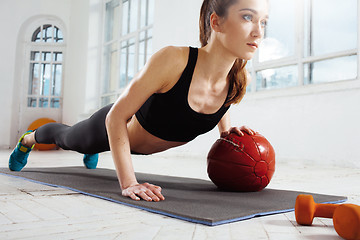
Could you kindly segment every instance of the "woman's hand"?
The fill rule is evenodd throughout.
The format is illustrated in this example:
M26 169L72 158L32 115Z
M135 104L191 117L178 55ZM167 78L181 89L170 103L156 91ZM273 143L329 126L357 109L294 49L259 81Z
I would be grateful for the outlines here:
M221 137L223 138L227 136L231 133L235 133L239 135L240 136L244 136L244 133L246 133L250 135L254 135L256 132L248 127L246 126L242 126L240 127L232 127L228 130L221 133Z
M138 201L141 199L148 201L153 201L157 202L163 200L165 200L164 196L161 193L161 187L152 184L146 183L142 183L144 184L136 184L128 187L122 190L122 195L128 197L129 197L134 200Z

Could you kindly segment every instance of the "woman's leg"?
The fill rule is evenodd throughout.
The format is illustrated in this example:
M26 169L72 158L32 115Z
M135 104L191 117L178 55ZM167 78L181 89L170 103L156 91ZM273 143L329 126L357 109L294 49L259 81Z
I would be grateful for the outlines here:
M34 136L36 143L49 144L54 144L66 150L71 150L86 154L93 154L110 150L107 133L106 131L105 120L107 114L112 106L111 104L104 107L92 115L90 118L80 122L70 127L66 125L57 123L50 123L42 126L37 129Z
M46 124L38 128L35 132L31 133L27 132L20 139L18 144L10 156L9 163L9 168L14 171L19 171L26 165L28 156L32 148L35 143L54 144L66 150L71 150L86 154L84 157L84 162L87 168L96 168L97 162L97 153L110 150L105 123L106 116L113 104L104 107L95 113L88 119L78 123L71 127L63 124L53 123Z

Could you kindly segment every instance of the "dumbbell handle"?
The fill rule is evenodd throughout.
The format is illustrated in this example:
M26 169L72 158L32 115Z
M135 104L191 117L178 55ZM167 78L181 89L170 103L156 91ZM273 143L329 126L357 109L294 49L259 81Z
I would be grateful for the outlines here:
M295 208L295 212L296 220L299 224L304 225L311 225L314 217L319 217L332 218L335 210L339 205L333 204L325 204L315 203L313 198L311 195L299 194L296 200Z
M335 210L339 205L335 204L321 204L315 203L316 207L314 215L315 217L332 218Z

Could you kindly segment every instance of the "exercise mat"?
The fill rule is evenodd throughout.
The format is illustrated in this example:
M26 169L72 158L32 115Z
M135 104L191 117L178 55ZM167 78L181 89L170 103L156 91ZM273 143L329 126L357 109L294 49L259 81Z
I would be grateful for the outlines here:
M270 189L265 189L259 192L249 192L245 193L220 191L212 182L198 179L166 176L141 173L135 173L139 183L148 182L162 187L162 192L166 199L159 202L134 201L129 198L121 196L121 193L115 170L98 168L93 170L87 169L83 167L63 167L59 168L26 168L19 172L13 172L4 168L0 168L0 173L17 177L34 182L56 187L65 188L91 196L160 214L192 222L213 226L272 214L289 212L294 210L295 201L298 194L305 194L301 192ZM317 194L309 193L314 196L315 201L319 203L338 203L346 201L346 197Z

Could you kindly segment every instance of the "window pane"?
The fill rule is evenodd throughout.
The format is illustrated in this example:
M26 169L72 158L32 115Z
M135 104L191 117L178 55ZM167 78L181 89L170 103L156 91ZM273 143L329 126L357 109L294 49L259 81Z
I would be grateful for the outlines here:
M139 55L138 70L139 70L144 66L145 62L145 41L141 41L140 43L139 41Z
M129 15L130 21L130 32L133 32L137 30L138 29L137 25L138 21L137 22L138 16L138 0L130 0L130 17Z
M154 20L154 0L148 0L148 11L147 15L148 17L147 21L147 25L152 25Z
M39 61L40 59L40 52L36 51L31 51L31 55L30 60L33 61Z
M304 66L304 80L305 84L314 83L318 83L331 82L344 80L357 79L357 55L351 56L343 57L327 60L306 64Z
M101 102L102 106L109 105L107 104L114 103L117 99L117 95L112 95L110 96L102 97Z
M148 6L148 0L141 0L140 3L140 9L141 7L140 14L141 14L140 17L140 28L142 28L146 26L147 24L147 16L148 10L147 12Z
M37 95L39 90L39 69L40 71L39 66L41 66L37 63L31 63L30 66L30 72L29 85L28 94L31 95Z
M53 52L53 61L57 61L61 62L62 60L62 56L63 56L62 52Z
M125 35L129 33L129 1L125 1L123 2L122 11L122 35Z
M272 69L268 69L260 71L256 73L256 90L281 88L295 86L298 84L298 69L296 65L292 66L290 66Z
M60 99L58 98L52 98L51 100L50 107L53 108L60 108Z
M51 61L51 52L42 52L42 61Z
M144 66L146 62L149 57L149 54L148 52L149 50L151 55L151 42L149 47L149 41L151 37L152 32L150 28L149 30L140 32L139 39L139 55L138 70L139 70Z
M119 0L114 0L107 3L106 2L106 6L105 33L105 41L110 41L117 38L119 33L120 9Z
M119 86L120 88L124 88L133 77L135 73L135 38L132 38L126 41L122 41L121 46L121 54L120 73L120 82Z
M131 81L133 78L135 74L135 42L134 38L132 42L130 39L129 53L128 60L128 79L127 83Z
M51 42L52 40L52 26L50 25L43 25L43 33L42 37L44 42Z
M40 94L46 96L50 95L49 94L50 86L50 75L51 73L50 64L41 64L41 79Z
M119 86L120 88L124 88L126 86L127 82L127 78L128 54L128 41L123 41L121 45L121 50L120 75L120 82Z
M311 25L312 29L311 31L312 39L311 44L312 54L314 56L328 53L357 48L357 0L348 0L344 1L334 0L312 0L312 18Z
M115 43L108 45L105 48L105 69L105 82L103 91L106 93L115 91L117 89L116 87L118 63L118 56L117 45L118 44Z
M266 28L266 35L263 41L259 50L259 60L260 62L277 59L294 55L295 47L295 21L296 11L294 1L284 0L271 0L270 3L271 5L269 15L269 20L268 25Z
M63 42L63 35L61 30L55 26L54 29L55 29L54 32L54 42Z
M62 73L62 64L53 64L52 68L52 84L51 95L56 96L60 96L61 92Z
M146 49L147 52L145 61L147 61L152 55L152 38L148 39L146 46L147 46Z
M146 57L145 61L147 61L152 55L152 29L149 29L147 32L147 39L148 39L146 43Z
M31 107L36 107L37 101L37 99L35 98L29 97L28 100L28 105L26 106Z
M34 32L32 36L32 37L31 41L34 42L40 42L41 40L41 27L38 27Z
M49 106L48 99L49 98L40 98L39 101L39 107L42 108L47 108Z

